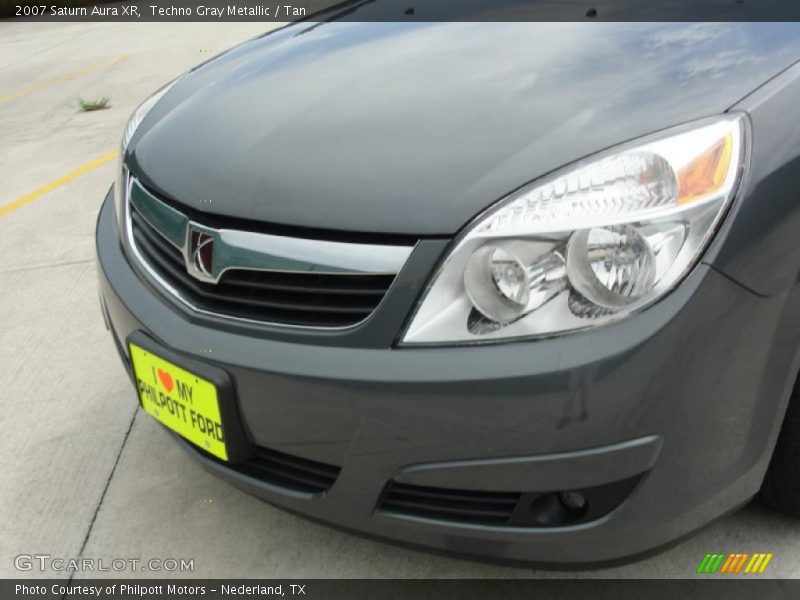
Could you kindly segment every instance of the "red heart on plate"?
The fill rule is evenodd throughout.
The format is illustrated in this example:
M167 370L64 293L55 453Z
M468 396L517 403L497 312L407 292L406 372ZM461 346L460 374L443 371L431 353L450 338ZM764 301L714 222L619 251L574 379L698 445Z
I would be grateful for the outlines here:
M172 391L174 385L172 377L169 373L159 368L157 372L158 377L162 385L168 393Z

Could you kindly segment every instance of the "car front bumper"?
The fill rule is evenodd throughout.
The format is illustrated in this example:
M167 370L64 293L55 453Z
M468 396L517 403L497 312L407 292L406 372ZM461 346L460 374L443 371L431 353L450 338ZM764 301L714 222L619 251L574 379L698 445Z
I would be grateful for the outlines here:
M785 340L785 314L795 298L789 293L768 298L756 296L707 265L700 265L678 289L647 311L596 330L544 340L464 347L373 349L290 343L212 326L190 318L164 301L131 265L119 243L111 193L101 209L96 235L102 308L127 367L126 337L139 330L173 352L223 368L233 381L243 426L250 441L264 448L340 468L331 488L320 494L302 493L231 468L189 448L193 457L235 485L277 506L358 532L454 553L498 560L581 566L611 562L646 552L673 541L747 501L760 487L791 387L794 351ZM493 525L429 518L380 510L389 482L434 488L496 493L561 491L590 488L632 478L638 482L617 508L598 519L565 526Z

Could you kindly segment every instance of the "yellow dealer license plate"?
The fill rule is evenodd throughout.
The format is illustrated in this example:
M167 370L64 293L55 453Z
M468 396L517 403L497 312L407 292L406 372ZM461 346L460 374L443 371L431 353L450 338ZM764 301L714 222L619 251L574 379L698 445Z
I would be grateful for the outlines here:
M217 389L213 383L162 358L131 342L129 348L139 397L144 410L164 425L207 452L223 460L228 460Z

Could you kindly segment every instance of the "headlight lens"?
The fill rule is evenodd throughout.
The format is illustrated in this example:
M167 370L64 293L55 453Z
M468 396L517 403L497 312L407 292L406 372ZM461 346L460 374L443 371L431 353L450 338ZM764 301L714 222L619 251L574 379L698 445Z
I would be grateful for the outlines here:
M555 334L604 324L646 307L675 287L697 262L734 195L745 163L746 121L742 115L727 115L686 126L630 143L563 170L519 190L479 217L460 237L434 277L404 335L404 343L477 342Z
M124 165L125 154L128 146L137 129L147 115L158 102L162 98L167 94L170 90L182 77L178 77L158 90L144 101L132 114L127 123L122 136L119 163L117 171L114 194L116 211L118 220L118 225L122 223L125 196L127 181L127 170Z

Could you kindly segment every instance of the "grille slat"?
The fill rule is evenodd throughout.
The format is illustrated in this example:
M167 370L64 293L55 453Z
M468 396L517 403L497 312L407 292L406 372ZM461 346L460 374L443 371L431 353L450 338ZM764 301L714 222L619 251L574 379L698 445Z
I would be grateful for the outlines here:
M299 474L287 468L282 468L278 465L272 464L267 468L260 465L251 464L250 466L253 470L258 472L262 479L273 479L274 481L281 481L280 485L283 487L295 488L296 487L304 491L313 488L326 488L327 479L321 478L306 474Z
M380 507L381 511L425 518L481 524L503 525L509 523L521 494L516 492L485 492L425 487L392 482L386 490Z
M436 504L406 500L400 500L394 499L391 503L391 508L403 510L401 512L424 512L440 514L444 516L455 515L467 517L480 516L481 518L507 520L510 516L509 511L499 510L493 510L475 506L469 507L450 504L440 506Z
M458 502L469 503L473 503L477 505L483 505L514 506L517 500L517 494L508 494L488 492L459 491L455 492L435 488L427 489L423 487L416 487L410 490L405 486L401 487L398 483L393 490L393 495L399 499L404 497L414 500L424 499L433 503L440 502L450 503L452 501L453 493L458 493Z
M193 281L187 278L180 284L197 296L210 301L219 302L226 302L268 309L274 309L290 311L301 311L308 312L325 311L340 314L367 315L374 308L369 306L346 306L326 305L321 303L315 304L306 304L299 302L292 303L288 299L282 302L267 299L251 290L246 296L237 296L227 292L224 277L218 285L210 285Z
M150 237L145 234L139 229L134 229L133 235L138 248L149 258L154 257L158 260L160 266L174 274L178 274L182 271L185 271L185 267L181 257L176 248L174 253L165 247L154 243Z
M143 234L153 246L163 251L183 265L183 260L182 253L174 246L168 242L159 234L145 221L146 220L133 209L130 214L134 224L134 234Z
M282 454L271 450L268 455L264 455L264 459L269 461L275 464L293 468L299 465L306 472L310 475L312 474L316 476L320 479L335 479L339 471L338 467L305 459L291 455Z
M369 317L384 297L394 279L394 274L346 274L235 269L224 273L217 284L206 283L193 278L187 273L182 252L166 240L131 204L129 208L133 240L141 256L155 272L195 307L209 312L246 319L305 326L342 327L356 324Z
M270 483L293 490L316 494L328 491L334 483L340 471L339 467L306 459L264 448L258 448L254 457L240 468L245 470L249 469L259 478Z
M246 462L235 464L231 464L217 459L200 448L191 446L197 451L214 461L245 475L288 490L317 495L322 494L330 490L341 471L340 467L295 456L262 447L257 448L254 456Z
M300 283L296 284L275 282L263 276L257 280L246 280L234 270L225 274L224 281L228 285L283 292L306 293L322 293L340 295L367 295L384 296L387 286L383 285L373 288L343 287L324 287L324 282L318 285L307 283ZM394 276L386 276L391 279Z

